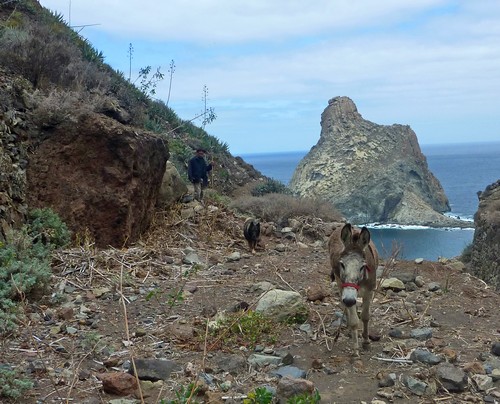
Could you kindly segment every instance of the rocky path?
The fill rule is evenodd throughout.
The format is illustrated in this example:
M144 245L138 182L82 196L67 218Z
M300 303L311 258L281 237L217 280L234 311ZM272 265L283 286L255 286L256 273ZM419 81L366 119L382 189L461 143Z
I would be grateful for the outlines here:
M179 396L189 390L190 384L196 384L199 392L190 402L239 402L258 387L265 388L285 403L291 395L317 390L323 403L415 403L500 402L500 295L483 282L465 273L458 261L429 262L387 261L379 268L379 288L372 306L371 349L353 359L335 287L330 286L324 240L303 238L298 227L283 232L270 226L256 255L249 254L241 234L242 219L221 207L187 208L168 218L158 216L155 229L137 246L127 249L95 250L89 241L76 248L58 253L54 259L54 274L51 293L25 304L27 318L20 334L1 341L4 363L37 382L23 398L26 403L74 402L79 403L157 403L169 399L181 403ZM262 294L281 294L281 290L290 310L283 322L283 308L273 311L272 304L262 308ZM131 360L141 381L138 389Z

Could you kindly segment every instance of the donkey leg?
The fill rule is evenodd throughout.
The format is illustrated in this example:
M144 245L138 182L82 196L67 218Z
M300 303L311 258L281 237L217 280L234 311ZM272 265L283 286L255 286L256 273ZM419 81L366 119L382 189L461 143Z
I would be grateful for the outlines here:
M346 308L347 314L347 326L349 330L352 341L353 352L353 356L359 357L359 348L358 333L358 329L359 319L357 314L356 305Z
M366 291L363 297L361 316L361 319L363 323L363 329L362 333L363 341L363 347L366 348L370 345L369 334L370 307L373 297L373 291Z

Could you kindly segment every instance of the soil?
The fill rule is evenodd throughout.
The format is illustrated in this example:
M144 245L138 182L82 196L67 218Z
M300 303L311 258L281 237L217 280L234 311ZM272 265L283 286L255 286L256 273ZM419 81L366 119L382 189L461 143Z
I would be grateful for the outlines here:
M479 391L472 382L463 393L450 393L440 388L431 397L415 395L398 381L391 388L379 388L379 378L388 373L417 375L424 380L432 377L431 366L406 360L417 345L445 357L461 369L490 353L492 343L500 340L500 295L482 281L469 275L453 261L419 263L394 259L382 262L383 278L398 274L421 275L425 284L413 291L378 290L372 305L370 350L362 350L359 359L352 356L351 343L344 329L335 324L336 312L342 312L336 290L330 283L325 239L287 238L268 230L255 254L250 253L242 235L243 219L221 206L208 206L197 211L185 207L165 214L158 214L151 232L132 248L96 250L90 240L81 237L79 247L57 252L53 261L53 277L50 291L39 298L24 300L27 320L19 332L1 341L3 361L37 382L19 403L107 403L120 397L103 391L100 375L123 370L132 358L167 358L179 364L183 370L171 373L169 380L142 389L144 403L155 403L175 399L177 391L195 381L200 372L212 374L215 381L206 394L196 397L197 402L242 402L222 397L240 397L263 385L276 386L279 380L269 374L270 367L254 369L247 365L236 372L219 371L220 358L238 356L246 359L259 344L268 351L288 351L294 356L293 365L307 372L307 377L318 390L324 403L396 402L482 402L487 393ZM233 313L235 307L255 307L260 295L251 287L262 281L269 281L278 288L300 292L309 307L307 322L313 331L308 335L298 324L278 324L267 334L252 336L222 330L207 332L206 324L224 312L233 319L248 315L248 311ZM432 326L433 336L425 342L407 338L395 340L387 333L396 327L406 335L412 330ZM188 247L192 248L205 264L184 265ZM438 282L442 287L433 293L427 289L432 282ZM318 300L308 301L311 290L320 291ZM230 380L231 388L224 393L219 385ZM496 381L496 388L488 392L493 398L500 387ZM241 256L227 259L235 251Z

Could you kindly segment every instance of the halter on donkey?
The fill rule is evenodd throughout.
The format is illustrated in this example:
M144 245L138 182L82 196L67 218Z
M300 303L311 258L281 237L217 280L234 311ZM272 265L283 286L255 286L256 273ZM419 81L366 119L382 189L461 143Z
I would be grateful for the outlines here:
M332 270L331 279L336 281L340 291L341 300L346 308L347 316L347 323L353 342L353 351L355 356L359 356L358 328L359 320L356 308L356 303L358 295L362 297L362 304L361 319L363 323L363 330L362 334L364 347L369 346L368 328L370 313L370 306L376 284L376 272L378 265L378 253L373 243L368 229L364 227L360 230L348 223L334 231L330 237L328 246Z

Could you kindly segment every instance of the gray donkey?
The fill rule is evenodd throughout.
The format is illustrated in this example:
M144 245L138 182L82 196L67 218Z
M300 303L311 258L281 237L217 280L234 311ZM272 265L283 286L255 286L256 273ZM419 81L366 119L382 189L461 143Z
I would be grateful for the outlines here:
M328 245L331 267L331 279L336 281L340 292L341 300L347 311L347 323L353 343L353 350L354 356L359 356L358 327L359 320L356 308L358 293L362 298L362 304L361 319L363 323L363 347L369 347L368 325L370 316L370 306L376 286L376 272L378 265L378 253L371 239L369 230L365 227L360 230L348 223L334 230L330 237Z

